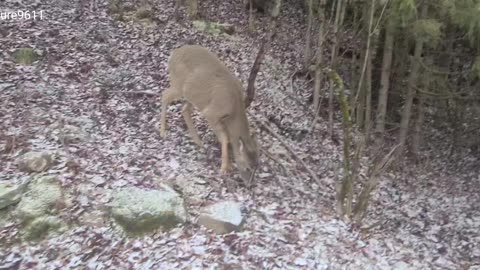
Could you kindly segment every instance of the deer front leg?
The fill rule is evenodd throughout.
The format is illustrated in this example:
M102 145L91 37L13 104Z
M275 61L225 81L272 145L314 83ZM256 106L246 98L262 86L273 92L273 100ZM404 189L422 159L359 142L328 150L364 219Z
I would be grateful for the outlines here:
M231 165L230 163L228 149L229 140L228 138L228 134L224 126L221 121L222 120L216 119L218 120L213 120L205 115L210 127L211 127L217 137L217 138L221 144L221 164L220 173L223 174L230 170Z
M231 166L229 158L228 149L228 142L229 144L228 137L226 132L223 128L221 131L216 132L219 140L221 144L221 158L222 162L221 164L220 173L223 174L227 173L230 170Z
M221 144L221 160L222 160L221 164L220 173L223 174L230 170L231 165L230 164L228 149L229 139L227 131L224 124L223 125L224 121L228 121L228 115L219 114L217 107L209 107L201 112L205 118Z

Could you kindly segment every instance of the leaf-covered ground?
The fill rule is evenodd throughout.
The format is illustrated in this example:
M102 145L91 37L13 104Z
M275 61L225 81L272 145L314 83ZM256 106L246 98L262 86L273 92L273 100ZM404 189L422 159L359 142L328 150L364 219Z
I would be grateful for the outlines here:
M312 113L306 109L310 87L300 79L291 84L291 76L299 66L305 29L301 7L288 1L283 12L278 36L257 78L257 97L249 111L276 131L318 176L320 182L316 183L279 142L251 119L263 148L276 155L283 166L263 156L253 192L233 185L237 175L223 176L218 174L220 152L215 137L201 118L196 118L206 149L200 149L187 137L179 103L168 108L168 136L163 141L156 131L159 96L125 93L144 91L159 94L168 84L166 64L171 50L188 42L204 45L214 51L241 80L245 83L259 45L260 36L247 33L248 18L241 1L202 1L200 10L208 19L235 24L236 32L233 37L213 36L196 31L185 19L185 27L174 21L174 1L153 1L154 19L140 20L133 15L139 4L124 2L124 15L121 19L109 10L107 1L7 1L1 3L3 9L43 12L44 19L6 20L0 23L0 145L4 151L0 156L0 182L21 183L29 176L19 171L14 160L27 149L55 152L56 162L50 173L58 173L69 200L62 213L72 226L66 233L35 243L19 242L19 226L9 222L0 228L0 269L7 269L364 269L480 269L480 167L478 158L466 152L447 158L441 149L442 136L429 140L428 160L417 166L404 164L383 178L365 222L365 230L353 230L335 218L334 181L341 159L341 146L327 138L325 121L320 119L311 133ZM210 202L227 199L239 200L248 212L245 230L239 233L218 236L192 223L165 233L160 232L138 238L127 238L111 226L111 221L103 213L104 205L109 202L113 189L126 186L155 188L159 182L178 178L205 184L203 202L189 204L192 222L201 206ZM79 126L88 136L81 141L67 142L59 140L58 125ZM16 48L33 47L40 58L31 65L16 64L14 57ZM268 19L257 13L256 20L258 34L267 29ZM336 122L335 131L341 135L340 122Z

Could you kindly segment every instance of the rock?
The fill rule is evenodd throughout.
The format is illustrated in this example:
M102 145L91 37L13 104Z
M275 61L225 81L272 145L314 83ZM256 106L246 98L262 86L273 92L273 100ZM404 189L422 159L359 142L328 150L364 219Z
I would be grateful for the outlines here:
M9 186L5 184L0 183L0 209L3 209L11 205L15 204L19 202L24 189L24 186L20 185L16 186Z
M175 188L178 188L181 193L185 195L183 196L188 199L189 204L194 203L192 204L198 203L202 201L204 195L208 193L209 186L207 182L203 180L198 177L191 177L179 176L175 179L173 184Z
M28 152L21 156L18 161L18 165L20 170L30 172L41 172L46 170L51 167L52 163L52 158L50 154L43 152Z
M58 218L54 216L50 216L42 216L34 219L30 222L23 229L23 235L25 239L33 241L38 240L43 238L50 233L62 231L63 228L65 227L63 222Z
M20 48L16 50L15 51L13 56L16 63L24 65L30 65L34 62L40 58L40 56L34 49L30 48Z
M233 35L235 31L235 27L231 24L225 23L220 23L195 20L197 21L193 21L193 26L199 30L214 35L218 35L222 34Z
M147 5L142 5L144 6L139 7L136 12L135 15L136 18L141 20L142 19L152 19L154 16L153 11L151 6Z
M89 134L86 132L81 128L77 126L67 124L63 125L57 122L57 123L52 124L51 128L55 129L51 132L54 138L67 144L78 142L87 141L89 138Z
M59 205L63 205L64 204L62 191L58 177L51 175L37 177L30 182L21 200L16 209L14 214L20 221L24 225L22 233L27 240L36 240L41 238L53 230L57 230L62 227L63 223L57 217L53 216Z
M186 221L187 215L183 200L174 190L164 185L164 190L152 190L142 189L135 187L131 187L123 188L114 193L112 202L110 205L110 213L115 220L123 229L129 233L138 234L153 231L159 228L166 230L170 229L178 224Z
M16 209L16 216L20 218L24 222L41 216L47 214L51 214L55 210L57 205L63 204L63 196L59 181L56 176L50 175L45 176L41 176L33 180L28 186L26 191Z
M6 209L0 209L0 227L4 227L6 225L10 223L14 223L14 221L11 217L10 212Z
M240 208L242 206L238 203L230 201L227 201L214 204L205 208L200 216L198 220L198 224L202 225L218 234L225 234L234 231L239 231L243 223L243 219Z

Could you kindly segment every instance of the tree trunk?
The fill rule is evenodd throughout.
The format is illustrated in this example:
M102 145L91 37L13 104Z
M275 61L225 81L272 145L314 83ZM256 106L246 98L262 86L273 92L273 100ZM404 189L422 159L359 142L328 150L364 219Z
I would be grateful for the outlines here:
M368 144L371 126L372 104L371 106L372 98L372 50L370 50L368 55L367 62L367 67L365 81L365 122L364 126L365 140Z
M318 41L318 51L316 57L316 64L314 86L314 111L315 115L319 113L319 108L320 94L322 83L322 79L323 50L324 37L325 27L325 10L326 0L320 0L319 9L318 7L319 20L320 26L319 24Z
M253 9L253 0L248 0L249 2L249 30L252 34L254 31L254 26Z
M375 130L378 134L379 132L379 136L383 142L383 134L385 130L385 121L387 109L388 95L390 84L390 77L392 65L393 46L394 40L394 31L392 25L387 25L386 30L385 37L385 41L382 61L382 66L380 82L379 98L378 100L376 122L376 126Z
M359 75L357 71L359 65L357 56L359 53L357 46L353 46L352 51L352 56L350 69L351 75L352 80L351 85L357 85L358 81ZM358 18L360 13L358 8L355 8L358 6L354 3L353 2L354 8L353 21L353 25L357 25L359 24L359 20ZM351 105L354 105L355 101L354 100L356 95L355 91L349 98L349 103L351 108L355 108Z
M337 4L336 8L335 21L333 31L334 36L332 48L331 67L335 71L338 52L339 35L340 21L341 11L343 3L343 0L339 0L335 2ZM328 132L330 137L334 136L333 135L333 103L334 89L333 85L331 85L329 91L329 101L328 105L329 109L328 115L329 113L329 117Z
M305 47L304 56L304 69L308 71L310 63L311 57L311 37L313 18L313 0L308 0L308 11L307 26Z
M423 48L423 39L418 38L415 45L414 52L413 60L410 72L407 83L407 92L405 100L404 109L402 115L400 126L399 138L400 150L399 148L401 154L405 148L405 145L407 140L408 132L412 110L413 100L416 94L416 87L420 66L421 56ZM428 10L428 3L423 3L421 7L421 12L420 19L425 18Z
M373 22L374 16L375 4L375 0L371 0L370 6L364 14L368 14L368 21L364 21L367 26L367 31L366 40L367 38L366 47L363 56L362 60L363 60L361 75L359 79L357 91L357 95L355 98L356 107L357 109L355 114L357 126L360 128L364 126L366 104L367 94L367 88L371 86L371 79L369 85L367 85L366 75L371 78L371 69L369 73L368 71L371 65L371 60L369 60L371 53L371 47ZM365 79L365 84L363 83Z
M420 93L418 97L417 113L417 117L414 128L414 132L412 140L412 153L416 156L418 156L422 142L422 128L424 120L424 95Z
M350 4L348 0L342 5L342 7L340 13L340 23L342 26L344 21L347 5Z

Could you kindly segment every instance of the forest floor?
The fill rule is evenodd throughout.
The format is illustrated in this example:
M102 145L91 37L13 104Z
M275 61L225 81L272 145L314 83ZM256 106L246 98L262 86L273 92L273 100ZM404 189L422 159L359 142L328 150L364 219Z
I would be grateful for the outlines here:
M205 269L480 269L480 160L467 151L446 158L441 135L431 136L423 165L413 165L401 160L393 171L385 174L374 197L362 230L353 229L335 217L335 180L342 158L342 146L327 135L326 122L322 117L311 131L313 117L308 100L311 88L305 79L291 80L292 74L300 67L305 29L301 7L287 1L281 17L278 35L257 78L257 97L248 111L276 131L320 179L317 183L274 137L250 117L251 125L256 127L261 146L280 158L283 167L263 155L253 191L239 187L227 190L225 181L238 178L235 170L228 176L218 175L220 149L213 134L202 118L195 116L206 149L200 149L188 138L181 114L181 104L172 105L168 112L169 129L166 139L161 139L155 128L158 117L160 96L123 93L143 91L160 94L168 85L166 66L171 50L189 42L211 48L245 84L259 45L259 34L267 28L268 17L256 13L257 35L248 34L248 15L240 1L200 1L200 12L210 20L234 24L236 31L232 37L214 36L197 31L186 19L184 26L174 21L174 1L154 1L154 21L135 20L127 10L123 22L108 13L108 1L23 1L5 0L0 8L43 13L44 18L2 21L0 27L0 148L6 148L8 138L15 137L15 148L0 154L0 182L19 184L30 176L17 168L15 161L26 150L53 151L57 161L50 172L58 174L72 201L62 210L74 225L65 233L34 243L18 241L19 226L9 223L0 228L0 269ZM128 239L110 227L108 218L103 218L102 209L111 199L112 191L127 186L154 188L159 182L178 178L207 182L205 204L227 199L240 201L249 213L243 232L219 236L193 223L172 230ZM62 145L55 136L55 126L59 121L79 127L88 134L88 141ZM12 57L15 48L33 47L42 58L32 65L17 65ZM201 205L190 205L189 210L194 219ZM335 132L341 139L341 121L336 117ZM68 160L73 160L78 166L72 169ZM124 0L125 7L133 4Z

